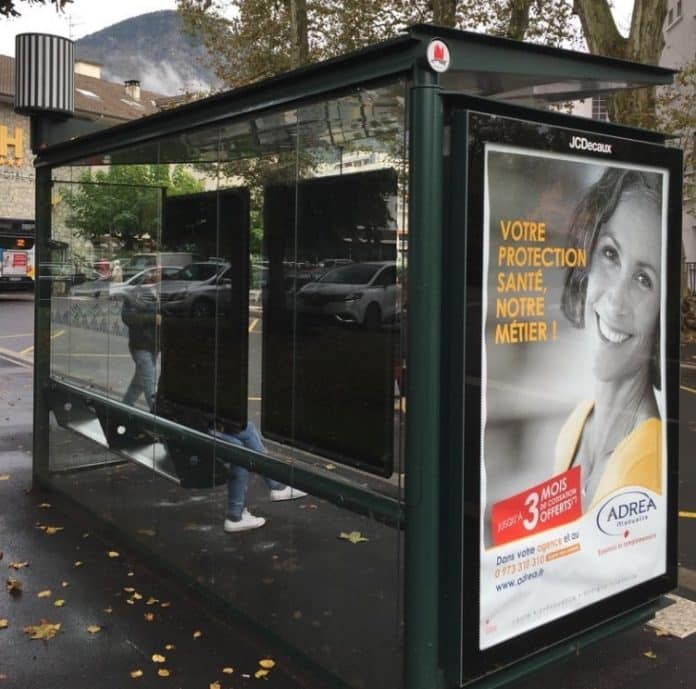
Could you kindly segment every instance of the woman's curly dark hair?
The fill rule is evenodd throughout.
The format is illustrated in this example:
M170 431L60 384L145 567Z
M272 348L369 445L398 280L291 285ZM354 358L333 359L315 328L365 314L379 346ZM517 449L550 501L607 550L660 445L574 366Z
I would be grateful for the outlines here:
M563 313L574 327L583 328L585 324L585 301L588 277L591 265L591 260L602 227L613 215L621 198L624 193L637 191L655 201L656 206L660 208L661 196L661 178L658 174L629 169L609 168L596 183L591 186L576 207L570 224L568 246L585 251L588 258L587 265L571 268L567 271L561 303Z
M661 207L662 177L658 174L623 168L608 168L596 183L589 188L576 207L571 220L567 246L586 251L587 265L567 269L560 308L573 326L577 328L585 328L585 308L587 285L593 255L602 226L609 221L616 209L622 196L636 193L653 201L658 209ZM660 388L659 363L659 332L656 332L654 351L653 381L656 387Z

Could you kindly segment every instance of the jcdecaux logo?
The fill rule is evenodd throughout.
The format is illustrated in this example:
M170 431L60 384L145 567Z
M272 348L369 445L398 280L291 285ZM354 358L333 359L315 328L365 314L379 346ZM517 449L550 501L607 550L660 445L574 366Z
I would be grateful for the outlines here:
M618 536L625 536L632 526L648 521L652 512L657 509L657 505L649 495L642 491L628 491L614 496L603 505L597 514L596 521L598 529L607 535Z
M578 136L573 136L569 144L569 148L579 150L610 154L612 153L612 145L605 143L590 140L584 137Z

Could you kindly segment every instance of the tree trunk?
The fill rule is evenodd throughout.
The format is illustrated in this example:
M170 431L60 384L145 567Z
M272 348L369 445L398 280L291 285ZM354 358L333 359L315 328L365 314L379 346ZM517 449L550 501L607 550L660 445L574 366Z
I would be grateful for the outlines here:
M432 0L433 23L440 26L451 27L455 27L456 23L456 0Z
M290 0L291 42L291 60L293 68L301 67L309 62L307 15L306 0Z
M524 40L525 34L529 26L529 16L531 6L535 0L510 0L510 16L508 25L505 33L505 37L521 41Z
M648 64L657 64L664 46L663 25L667 10L667 0L635 0L629 36L625 38L619 33L610 10L607 0L574 0L574 9L580 19L587 44L591 53ZM655 101L655 88L648 88L619 93L609 99L608 108L610 119L618 123L654 128L656 124Z

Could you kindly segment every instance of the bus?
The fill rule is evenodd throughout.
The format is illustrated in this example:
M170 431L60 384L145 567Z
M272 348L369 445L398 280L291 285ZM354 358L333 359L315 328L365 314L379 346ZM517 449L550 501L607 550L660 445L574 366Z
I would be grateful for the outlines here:
M35 224L33 220L27 220L11 218L0 218L0 291L19 290L33 290L35 278Z

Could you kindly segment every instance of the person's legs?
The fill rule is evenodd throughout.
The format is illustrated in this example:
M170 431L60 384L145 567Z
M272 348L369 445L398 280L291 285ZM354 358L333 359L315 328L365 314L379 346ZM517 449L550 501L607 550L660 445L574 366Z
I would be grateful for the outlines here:
M235 465L229 465L227 471L228 471L227 488L227 499L226 518L235 521L237 521L241 519L246 503L246 495L248 486L249 474L248 469Z
M229 533L259 528L265 524L265 518L252 515L245 507L249 478L249 472L246 468L228 463L227 496L226 517L224 521L224 530ZM238 434L229 434L215 432L214 435L226 441L243 447L244 445Z
M136 402L141 393L144 395L148 408L152 409L156 393L155 384L156 353L147 350L131 349L130 352L135 364L135 370L131 381L123 399L124 403L132 405Z
M243 446L254 451L265 453L267 452L257 428L253 422L248 422L246 428L234 436L239 439ZM283 491L287 486L284 484L264 476L263 479L271 491Z

